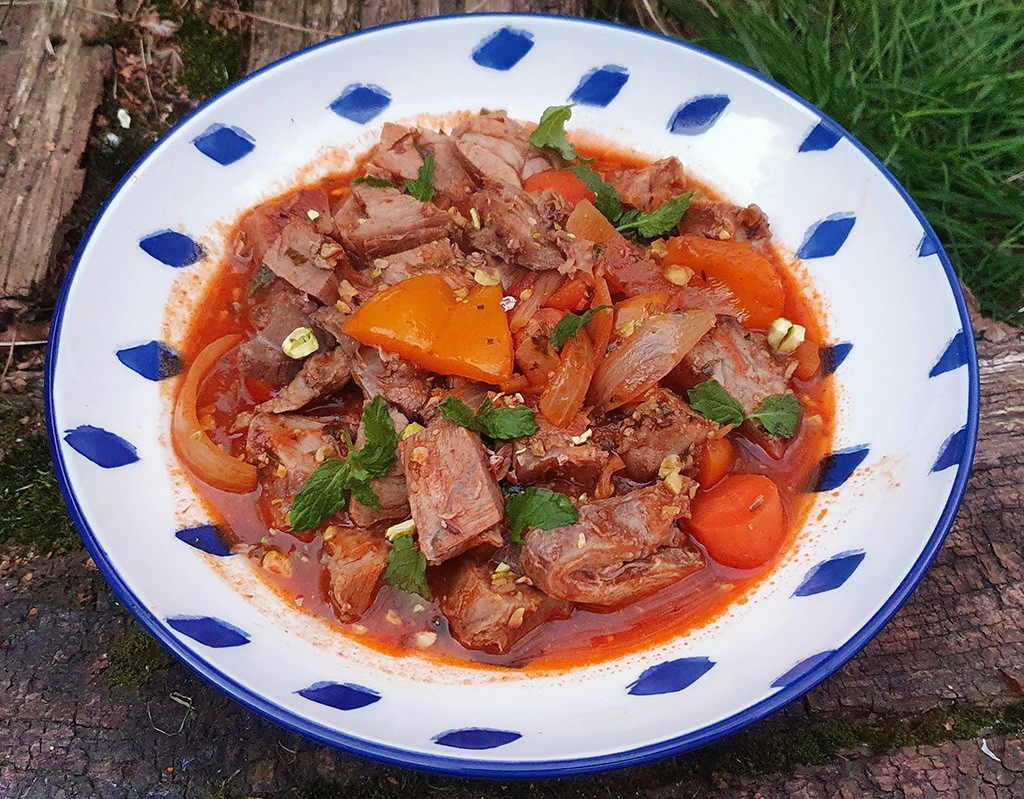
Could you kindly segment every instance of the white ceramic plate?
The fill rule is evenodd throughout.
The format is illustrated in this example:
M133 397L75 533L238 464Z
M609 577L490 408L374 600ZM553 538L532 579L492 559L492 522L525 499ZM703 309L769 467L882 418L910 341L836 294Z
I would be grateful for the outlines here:
M613 768L696 747L745 726L806 692L862 648L908 596L943 541L965 488L976 436L978 401L976 362L968 316L949 263L919 210L883 167L839 126L799 98L739 66L675 41L595 22L552 17L485 15L427 20L366 31L295 55L240 82L182 122L126 178L91 228L65 284L53 326L47 393L51 442L64 495L92 556L120 596L156 637L205 678L264 716L311 737L371 757L430 770L476 775L557 775ZM241 211L366 149L384 122L500 106L517 119L537 120L545 106L575 102L571 130L588 130L656 157L675 155L700 178L740 204L756 202L768 213L777 243L802 259L804 273L826 307L838 401L835 452L822 463L811 519L798 546L744 606L733 608L711 625L658 647L566 673L526 677L516 671L469 669L379 655L286 605L254 578L247 558L229 556L173 459L168 442L169 400L180 364L176 355L191 306L224 249L223 232Z

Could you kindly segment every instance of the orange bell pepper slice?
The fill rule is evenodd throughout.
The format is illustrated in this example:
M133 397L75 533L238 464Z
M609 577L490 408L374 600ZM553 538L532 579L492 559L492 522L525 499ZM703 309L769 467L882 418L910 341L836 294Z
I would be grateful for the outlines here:
M410 278L377 294L353 313L344 329L346 334L362 344L379 346L429 370L442 374L461 376L494 384L506 383L512 376L512 339L505 313L500 304L502 296L501 286L475 286L464 300L459 300L441 275L429 274Z
M783 315L785 296L781 280L772 263L752 249L749 243L726 240L717 240L694 235L683 235L667 240L667 255L662 261L662 267L676 264L688 267L694 271L690 286L705 285L715 282L722 284L732 293L739 307L745 314L744 326L755 329L767 329L775 319Z

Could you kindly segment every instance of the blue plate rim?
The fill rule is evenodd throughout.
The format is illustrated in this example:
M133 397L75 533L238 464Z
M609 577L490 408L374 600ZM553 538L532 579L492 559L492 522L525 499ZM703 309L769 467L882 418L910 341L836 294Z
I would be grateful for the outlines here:
M980 388L976 348L969 313L954 270L934 230L913 199L877 157L843 127L812 104L770 78L735 61L692 44L652 32L608 22L579 17L531 13L496 12L449 15L396 22L330 39L286 56L246 76L214 96L183 118L144 154L124 176L92 220L70 264L59 293L47 347L44 386L47 433L60 491L90 556L120 599L155 638L200 676L249 709L279 725L330 746L393 765L462 777L511 778L561 777L601 772L637 765L702 747L748 726L797 699L842 667L880 631L907 599L932 563L951 527L966 490L975 455L980 407ZM720 62L789 97L843 134L891 184L935 243L965 332L968 376L968 416L965 428L967 439L946 504L922 552L890 597L857 633L793 683L732 716L685 735L615 753L574 759L493 761L417 752L369 741L314 723L265 699L219 670L183 643L168 626L144 607L114 568L86 520L70 482L55 421L53 388L62 324L71 285L93 233L112 203L146 161L198 113L263 73L310 52L350 39L400 27L470 22L483 18L511 23L537 21L606 28L675 45Z

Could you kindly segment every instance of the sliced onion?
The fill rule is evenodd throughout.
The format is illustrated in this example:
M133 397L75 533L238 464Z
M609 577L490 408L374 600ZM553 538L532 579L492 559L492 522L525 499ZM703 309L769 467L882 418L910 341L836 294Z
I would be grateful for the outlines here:
M650 318L601 362L593 377L587 399L601 415L635 398L654 385L671 371L714 324L716 318L714 314L702 309L654 316Z
M563 426L579 412L583 405L595 368L594 349L587 332L580 330L575 337L569 339L562 348L559 366L555 369L553 377L541 397L539 407L544 416L556 426Z
M196 407L199 388L205 378L222 357L238 343L241 337L237 335L227 335L209 344L197 356L189 369L176 399L173 411L171 431L172 443L179 457L196 477L215 488L234 493L250 493L257 487L257 471L254 466L239 460L226 453L209 438L199 423Z
M532 294L525 299L520 298L512 312L509 322L510 329L514 332L525 326L534 315L560 286L565 279L563 275L555 270L540 273L531 288Z

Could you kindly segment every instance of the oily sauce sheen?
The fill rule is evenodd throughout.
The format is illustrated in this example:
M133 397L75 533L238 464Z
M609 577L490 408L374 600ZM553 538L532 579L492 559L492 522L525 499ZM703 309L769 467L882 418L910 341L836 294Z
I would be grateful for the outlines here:
M320 564L322 530L294 534L269 527L262 489L242 495L215 490L199 479L192 480L239 550L254 558L254 573L269 583L284 600L335 625L339 631L389 655L419 654L459 663L526 668L561 668L600 661L650 646L711 622L728 607L745 601L752 588L769 574L777 560L797 546L810 502L809 488L818 463L830 447L835 403L831 384L819 371L812 379L791 381L804 409L804 421L779 461L742 436L731 435L739 453L733 473L767 475L777 484L789 524L788 540L774 560L752 571L733 570L708 558L706 569L628 605L610 610L575 607L570 617L544 623L501 656L467 649L449 636L438 598L449 578L445 563L427 572L435 595L433 602L383 586L369 610L355 623L340 623L328 601L325 573ZM201 386L197 404L198 418L211 439L236 458L245 456L246 428L236 423L269 397L268 385L239 374L230 356L217 365ZM247 319L255 267L231 255L222 264L191 323L183 349L188 364L208 344L229 333L251 338L255 331ZM785 288L785 317L805 327L810 341L823 342L825 331L802 288L776 254L773 262ZM340 395L304 413L346 420L353 432L358 424L364 397L351 384ZM650 163L622 152L589 149L585 154L595 159L593 167L603 174ZM333 198L348 194L351 177L362 174L363 162L350 173L335 175L275 199L280 200L310 187L325 189ZM258 564L269 548L289 556L292 573L288 578L262 568ZM426 650L417 645L417 633L437 633L437 639ZM232 232L231 242L238 242L242 222ZM343 528L347 520L344 510L336 520ZM699 187L706 197L716 198L710 189Z

